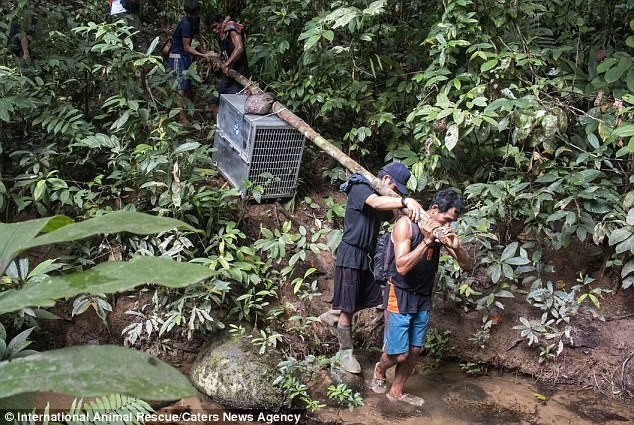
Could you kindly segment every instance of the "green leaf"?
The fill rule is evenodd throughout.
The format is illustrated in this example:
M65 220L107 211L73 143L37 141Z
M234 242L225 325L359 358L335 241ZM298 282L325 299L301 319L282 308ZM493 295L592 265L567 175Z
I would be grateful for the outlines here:
M497 66L498 64L498 59L492 59L488 61L483 63L481 66L481 72L485 72L490 70Z
M614 130L614 135L618 136L619 137L627 137L634 136L634 124L626 124L621 126Z
M200 147L200 143L196 142L189 142L179 145L173 152L173 154L176 154L196 149Z
M626 228L619 228L610 233L609 238L609 245L612 246L621 242L625 240L631 236L632 232Z
M197 393L185 376L169 365L152 357L145 353L117 346L76 346L36 354L0 363L0 398L7 397L27 392L53 392L73 395L79 397L92 397L118 393L148 400L173 400L194 395Z
M597 66L596 70L598 73L602 73L608 70L609 69L618 62L618 59L614 58L609 58L604 60Z
M167 257L137 257L128 262L108 262L102 263L89 270L48 278L39 282L33 282L18 290L10 290L0 293L0 314L16 311L22 308L35 306L44 307L54 306L55 300L74 296L83 293L97 295L125 291L143 284L154 283L174 288L187 286L211 277L211 271L204 267L193 264L177 262Z
M330 30L328 30L322 33L322 37L331 42L334 40L334 32Z
M518 266L519 265L525 265L530 263L531 262L529 259L521 257L514 257L504 260L505 264Z
M5 268L16 255L23 251L37 246L72 241L100 234L127 232L144 235L163 232L174 229L182 229L195 231L195 229L180 220L164 217L159 217L144 213L125 211L117 211L77 223L73 223L67 216L57 216L10 224L0 223L0 271L4 271ZM38 233L49 232L38 237Z
M634 35L631 35L627 37L625 41L626 45L631 48L634 48Z
M622 270L621 273L622 278L626 278L629 275L634 273L634 258L629 260L629 262L624 265Z
M547 217L547 222L551 222L559 220L563 218L567 215L567 211L563 210L559 210Z
M618 65L611 68L606 72L604 77L607 83L610 84L615 82L620 79L623 74L631 67L631 59L624 57L619 60Z
M518 242L514 242L506 246L506 247L502 253L500 259L502 261L504 261L514 256L514 255L517 250L518 246Z
M448 127L445 137L445 144L446 148L450 151L455 147L458 141L459 135L459 130L458 125L454 124L453 124Z
M30 328L23 331L19 334L14 337L9 343L7 347L7 352L8 350L9 355L17 353L28 346L31 342L27 340L34 328Z
M503 298L514 298L514 297L513 293L507 290L501 290L495 294L496 297Z
M0 223L0 274L4 271L13 258L22 250L21 245L35 237L38 234L48 228L53 228L57 225L49 223L54 222L58 225L66 225L70 219L64 216L56 216L54 217L31 220L15 224L10 224Z
M33 200L37 201L41 199L46 189L46 180L41 180L37 182L33 195Z
M155 50L157 46L160 41L160 37L156 36L158 37L155 37L148 48L146 52L147 55L151 55Z
M319 40L321 37L320 33L316 35L312 36L306 40L305 44L304 45L304 49L305 51L309 50L316 45Z
M490 275L493 283L497 283L498 282L500 278L502 273L501 266L500 264L495 264L491 267L490 271Z
M558 179L559 178L557 174L555 173L550 173L550 172L543 175L536 179L537 184L538 183L551 183Z
M477 97L472 101L474 105L482 107L486 107L487 105L487 98L485 97L479 96L481 97Z
M195 231L195 229L182 221L170 218L154 216L149 214L121 210L110 213L77 223L70 224L58 230L47 233L34 239L25 245L28 248L49 244L72 241L100 234L107 234L123 232L128 232L136 234L145 235L164 232L175 229L179 229Z
M626 223L631 226L634 226L634 208L631 208L628 212L626 219Z
M588 183L604 174L601 171L593 169L587 169L573 174L571 181L575 184L583 184Z
M600 147L600 143L597 137L594 133L591 133L587 134L587 139L590 144L593 148L597 149Z
M615 250L616 254L620 254L625 252L629 252L634 253L634 234L617 245Z
M589 212L596 214L605 214L612 211L612 205L596 200L590 200L583 203L584 209Z

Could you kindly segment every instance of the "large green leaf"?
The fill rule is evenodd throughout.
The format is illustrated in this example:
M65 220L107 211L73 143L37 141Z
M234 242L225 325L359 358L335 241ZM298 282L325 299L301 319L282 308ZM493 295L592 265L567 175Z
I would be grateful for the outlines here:
M14 224L10 224L0 223L0 274L4 271L12 259L23 249L22 246L25 242L30 240L42 232L51 231L71 223L71 219L65 216L55 216L53 217L31 220Z
M196 391L184 376L174 368L161 361L156 359L145 353L117 346L76 346L36 354L10 361L0 362L0 398L27 392L44 391L68 394L80 397L90 397L118 393L148 400L172 400L195 395Z
M634 136L634 124L628 123L627 123L623 125L614 130L614 134L617 136L622 137L627 137Z
M123 232L127 232L144 235L158 233L178 228L195 231L195 229L183 222L172 218L154 216L149 214L121 210L90 219L82 222L70 224L62 228L38 237L26 245L28 248L42 245L72 241L88 237L99 234L107 234Z
M9 290L0 294L0 314L18 310L25 307L48 307L55 305L55 300L74 296L81 293L96 294L104 294L125 291L146 283L155 283L170 287L183 287L200 281L212 276L210 270L199 265L177 262L167 257L138 257L128 262L108 262L102 263L89 270L60 276L52 277L39 282L30 283L18 290Z
M0 223L0 273L4 271L6 267L16 255L25 250L38 246L77 240L99 234L106 234L122 232L128 232L142 235L157 233L179 228L194 231L192 227L176 219L154 216L144 213L125 211L117 211L76 223L64 215L9 224ZM46 233L39 236L40 233Z

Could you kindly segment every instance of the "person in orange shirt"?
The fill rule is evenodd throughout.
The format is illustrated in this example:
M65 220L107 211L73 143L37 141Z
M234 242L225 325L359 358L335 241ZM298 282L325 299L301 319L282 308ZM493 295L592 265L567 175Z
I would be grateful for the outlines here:
M451 190L443 190L436 193L427 212L429 219L421 228L407 216L400 217L391 233L394 246L394 259L388 267L389 279L384 291L385 321L385 329L383 351L380 360L375 366L371 386L372 390L377 393L386 393L386 370L396 365L395 377L390 390L385 396L392 401L402 401L419 407L425 401L420 397L402 392L406 382L411 374L424 344L432 305L432 294L434 279L438 266L441 248L445 248L459 263L462 269L470 270L472 266L470 256L461 245L451 225L464 210L464 202L459 194Z

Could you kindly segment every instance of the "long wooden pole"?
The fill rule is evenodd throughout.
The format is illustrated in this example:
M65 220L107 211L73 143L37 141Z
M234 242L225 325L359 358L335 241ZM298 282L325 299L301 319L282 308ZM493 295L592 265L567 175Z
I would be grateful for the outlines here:
M379 194L387 196L398 196L398 194L392 190L379 179L351 158L338 148L329 142L299 117L289 110L281 102L274 102L272 106L272 112L276 113L280 118L299 131L322 150L346 168L352 172L361 174L369 180L374 188ZM259 87L258 83L246 77L234 70L223 66L224 64L222 60L212 56L209 60L226 74L229 77L233 79L245 87L247 92L251 94L261 94L265 92Z
M366 169L324 138L303 120L292 112L279 102L274 102L272 106L272 111L291 126L299 131L312 142L322 150L350 171L354 173L359 173L369 180L372 186L380 195L397 197L399 195ZM247 78L236 71L225 66L223 61L215 56L208 59L226 75L236 81L244 87L249 94L260 94L265 93L260 88L257 82ZM427 217L420 217L424 220ZM423 225L420 221L418 225Z

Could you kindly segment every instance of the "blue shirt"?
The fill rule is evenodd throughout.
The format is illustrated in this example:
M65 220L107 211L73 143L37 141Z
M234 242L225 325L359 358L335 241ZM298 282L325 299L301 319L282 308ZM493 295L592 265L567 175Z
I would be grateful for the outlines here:
M186 54L183 44L183 38L188 38L192 39L196 34L197 32L195 28L189 17L185 16L181 20L173 34L172 39L172 48L171 53L178 54Z

